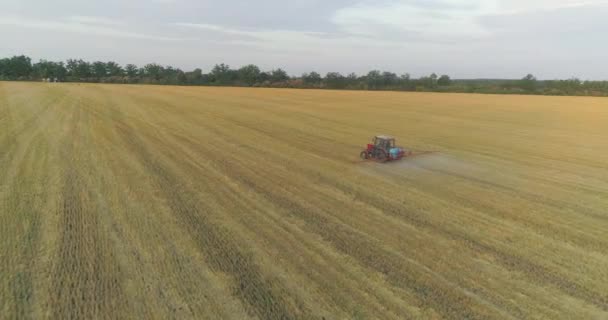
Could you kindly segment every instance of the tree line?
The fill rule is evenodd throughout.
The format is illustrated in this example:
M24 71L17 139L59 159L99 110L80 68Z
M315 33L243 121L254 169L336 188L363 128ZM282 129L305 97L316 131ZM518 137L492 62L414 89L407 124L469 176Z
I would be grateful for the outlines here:
M581 95L608 96L608 81L582 81L575 78L564 80L538 80L531 74L517 80L453 80L447 75L433 74L414 79L407 73L400 75L392 72L373 70L363 75L353 73L346 75L336 72L330 72L324 75L314 72L293 77L281 68L263 72L258 66L251 64L234 69L225 64L217 64L207 74L198 68L191 71L184 71L178 68L151 63L140 67L133 64L122 66L113 61L105 62L100 61L88 62L81 59L70 59L58 62L43 60L33 63L31 58L23 55L0 59L0 80L28 81L78 82L140 84L185 85L264 87L368 90L419 91L485 93L567 95Z

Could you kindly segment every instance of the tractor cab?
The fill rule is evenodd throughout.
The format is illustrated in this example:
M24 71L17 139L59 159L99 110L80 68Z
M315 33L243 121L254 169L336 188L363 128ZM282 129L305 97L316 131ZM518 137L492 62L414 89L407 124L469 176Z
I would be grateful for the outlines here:
M390 136L384 135L378 135L373 138L372 143L367 145L367 149L361 152L361 159L373 159L380 162L384 162L394 160L399 160L405 156L406 154L405 150L401 148L396 146L395 138Z
M395 138L387 136L377 136L373 138L373 144L375 148L380 148L388 151L389 150L395 147Z

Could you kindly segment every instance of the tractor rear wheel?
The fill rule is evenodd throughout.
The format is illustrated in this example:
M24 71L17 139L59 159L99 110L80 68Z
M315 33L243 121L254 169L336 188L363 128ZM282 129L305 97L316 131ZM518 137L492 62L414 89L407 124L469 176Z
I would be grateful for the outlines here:
M376 153L376 161L381 162L386 162L388 160L388 156L386 152L383 150L378 150Z

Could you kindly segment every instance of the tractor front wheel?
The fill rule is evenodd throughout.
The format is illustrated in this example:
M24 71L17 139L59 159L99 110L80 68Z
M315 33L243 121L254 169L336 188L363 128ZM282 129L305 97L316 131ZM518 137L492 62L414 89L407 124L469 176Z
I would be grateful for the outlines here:
M369 155L367 151L362 151L360 154L361 159L366 160L369 158Z

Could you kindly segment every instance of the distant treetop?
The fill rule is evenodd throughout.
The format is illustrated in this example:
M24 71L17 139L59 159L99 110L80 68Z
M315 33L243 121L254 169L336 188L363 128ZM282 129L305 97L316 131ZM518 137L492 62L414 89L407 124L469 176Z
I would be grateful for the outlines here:
M81 59L69 59L65 62L56 62L43 60L33 63L29 57L22 55L0 59L0 80L38 81L51 79L63 82L86 82L140 84L227 86L332 89L453 92L484 93L568 95L583 95L608 96L608 81L582 81L575 78L564 80L540 81L534 75L529 74L519 80L455 80L445 74L440 76L435 73L414 80L408 72L399 76L395 73L387 71L373 70L364 75L351 73L346 76L338 72L328 72L325 76L313 71L298 77L290 77L286 71L280 68L263 72L258 66L251 64L235 69L224 63L217 64L207 74L198 68L191 71L184 71L178 68L152 63L139 67L133 64L128 64L124 67L113 61L105 62L100 61L88 62Z

